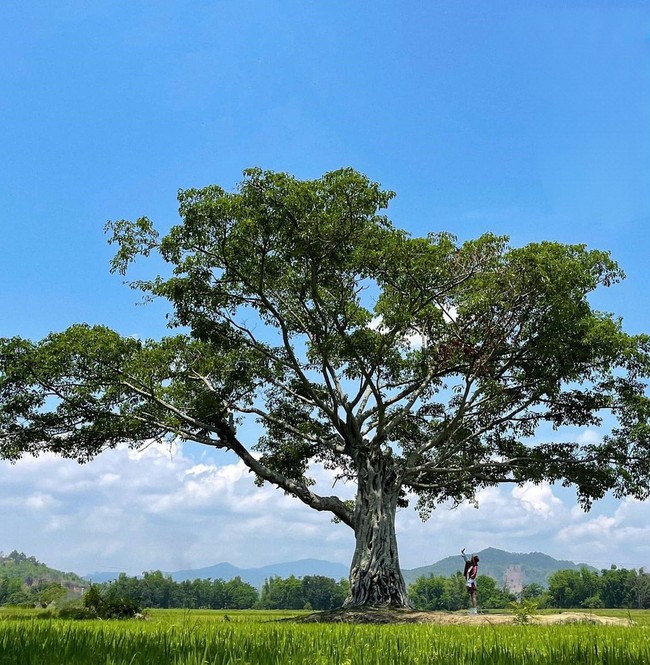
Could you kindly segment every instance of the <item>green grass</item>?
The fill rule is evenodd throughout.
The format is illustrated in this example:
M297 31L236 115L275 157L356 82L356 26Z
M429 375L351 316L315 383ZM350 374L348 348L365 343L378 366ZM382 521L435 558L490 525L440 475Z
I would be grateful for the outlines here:
M454 665L459 663L474 665L644 665L650 662L650 612L632 613L640 625L627 628L576 624L555 626L361 625L277 623L276 619L297 614L285 612L187 611L153 611L147 621L89 621L77 622L43 618L34 613L2 611L0 615L0 665Z

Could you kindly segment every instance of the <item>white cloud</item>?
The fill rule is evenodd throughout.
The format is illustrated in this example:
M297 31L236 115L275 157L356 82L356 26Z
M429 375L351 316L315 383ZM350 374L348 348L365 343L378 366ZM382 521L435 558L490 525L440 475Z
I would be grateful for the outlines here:
M587 563L599 568L609 567L612 563L630 568L650 567L650 528L647 524L648 503L630 499L615 501L609 498L595 504L591 513L585 513L576 505L575 496L571 490L544 484L527 484L519 488L489 488L478 492L479 509L465 503L455 510L438 506L428 523L422 524L411 510L402 510L399 515L400 527L398 533L401 562L407 568L422 566L459 551L461 547L476 551L489 547L519 552L541 551L557 558Z
M42 510L43 509L52 508L56 503L55 499L51 495L47 494L40 493L36 493L26 498L25 503L26 507L30 509Z
M607 513L599 512L595 514L573 512L575 519L574 524L563 526L558 533L558 541L564 544L566 550L576 556L579 551L584 560L593 561L604 568L612 562L630 568L648 567L650 563L650 525L647 520L649 506L647 502L627 498L615 504L615 509Z
M616 517L600 515L585 522L564 527L558 531L558 538L562 541L572 543L578 540L582 543L588 543L593 546L594 542L598 543L599 547L605 545L611 537L615 535L614 531L621 522Z
M447 323L455 322L458 316L458 312L457 308L453 305L449 305L443 311L443 320Z
M425 339L420 331L413 329L404 338L409 347L413 349L419 349L424 345ZM449 304L445 309L441 308L443 319L446 323L451 323L457 320L458 312L457 308ZM369 328L382 334L388 331L383 324L383 317L380 315L372 319L368 325Z
M597 444L602 442L602 435L597 431L591 428L587 428L578 435L576 439L577 442L583 445L593 444Z
M3 516L1 550L19 549L57 568L85 573L101 570L123 570L132 574L151 569L173 570L205 566L224 561L245 567L310 557L349 563L354 547L353 532L343 524L331 524L330 514L315 512L272 486L256 487L245 465L234 459L197 453L198 447L168 449L152 446L140 452L122 449L105 453L85 466L49 455L21 460L14 465L0 462L0 510ZM630 567L650 566L650 529L647 524L648 503L631 500L602 502L587 514L576 508L574 493L562 488L529 484L519 487L488 488L478 492L479 508L466 504L455 510L440 506L424 524L412 508L399 510L397 524L401 563L409 568L428 564L459 551L462 546L474 551L492 547L515 551L542 551L558 558L582 561L606 568L611 562ZM332 494L333 473L318 466L314 473L319 493ZM338 484L334 490L352 498L355 486Z
M135 573L154 568L169 570L186 567L199 567L226 560L241 566L252 566L309 556L345 561L351 554L352 534L347 526L331 524L328 514L314 512L272 486L255 487L252 476L241 461L218 464L208 458L198 461L182 448L167 449L151 446L140 452L124 449L104 453L91 463L83 465L48 454L22 460L13 465L0 462L0 508L3 514L3 538L0 549L24 551L54 566L83 573L117 569ZM331 491L333 473L317 467L315 474L320 491ZM347 540L336 535L345 532Z
M368 326L371 330L378 331L382 334L384 330L383 323L383 316L379 316L375 317L369 322Z
M198 464L185 471L185 475L200 475L210 473L215 469L214 465Z
M515 487L512 491L512 495L515 500L518 500L525 511L535 517L547 520L556 516L555 511L562 507L562 502L558 498L554 496L551 487L546 484L540 484L526 483L520 487Z

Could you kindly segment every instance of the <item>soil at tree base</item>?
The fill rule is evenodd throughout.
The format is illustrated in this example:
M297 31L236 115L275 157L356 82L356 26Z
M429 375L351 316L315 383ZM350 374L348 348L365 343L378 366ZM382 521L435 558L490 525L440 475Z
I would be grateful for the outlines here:
M319 612L293 618L285 618L280 621L304 623L340 623L363 624L405 624L414 623L458 624L475 625L514 624L516 617L513 613L471 615L466 612L432 612L402 609L380 608L359 608L357 609L343 609ZM586 623L605 625L632 626L634 622L625 618L611 617L579 612L565 612L556 614L531 615L528 622L532 624L563 624Z

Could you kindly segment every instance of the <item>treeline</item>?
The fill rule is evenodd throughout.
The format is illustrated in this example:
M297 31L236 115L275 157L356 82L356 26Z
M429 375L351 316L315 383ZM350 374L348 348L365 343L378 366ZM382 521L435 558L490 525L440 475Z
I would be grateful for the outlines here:
M176 582L159 571L144 573L142 577L132 577L122 574L115 581L98 586L104 589L113 597L128 598L143 608L229 609L304 609L325 610L340 607L347 595L348 583L343 580L337 582L330 578L316 575L299 578L292 576L286 579L272 577L266 581L260 591L238 577L228 581L207 579L198 579Z
M0 576L0 605L24 605L45 607L64 598L72 597L74 593L68 588L58 583L45 580L30 581L27 583L20 578L5 576Z
M52 570L32 556L28 557L23 553L15 550L6 556L0 551L0 604L46 606L63 598L72 597L81 592L80 579L76 575Z
M349 584L347 580L336 581L330 578L322 576L307 576L300 578L291 576L285 580L275 576L266 581L262 587L258 606L262 609L301 609L328 610L341 607L347 595L349 588Z
M600 574L584 568L579 571L565 570L557 571L550 576L548 588L539 595L546 600L548 607L563 608L630 608L643 609L650 608L650 575L642 568L638 570L612 567L608 570L602 570Z
M433 575L418 578L415 582L408 587L409 598L416 609L425 610L455 611L469 607L469 595L466 588L466 581L462 574L458 572L450 577L437 576ZM517 598L503 588L499 588L497 582L491 577L480 575L477 577L478 601L481 608L487 609L505 608Z
M516 596L505 589L499 587L493 578L479 575L477 581L479 606L485 609L507 608L514 600L533 600L539 608L560 608L564 609L581 608L589 609L604 608L650 608L650 575L642 568L637 571L612 566L609 570L603 570L599 573L588 569L556 571L549 576L547 589L536 583L525 586L520 594ZM450 577L437 576L421 577L409 587L409 596L416 609L453 611L470 607L463 576L458 573Z
M79 577L73 573L66 573L49 568L34 557L15 550L7 555L0 552L0 605L30 605L44 607L56 601L66 598L78 597L87 584Z
M316 575L299 578L292 576L288 578L270 577L259 590L238 577L228 581L221 580L199 579L176 582L159 571L145 573L140 577L130 577L122 573L116 581L94 586L108 598L127 599L144 608L233 609L299 609L330 610L341 606L347 594L349 582ZM587 570L559 570L550 575L547 589L536 583L527 585L517 597L502 587L491 577L478 575L478 603L482 609L508 608L514 600L532 600L541 608L650 608L650 575L642 568L637 571L614 567L598 572ZM456 611L470 606L463 576L459 572L449 577L435 576L422 577L408 587L409 596L415 608L422 610ZM0 574L0 605L27 605L44 607L70 598L70 589L49 581L22 580Z

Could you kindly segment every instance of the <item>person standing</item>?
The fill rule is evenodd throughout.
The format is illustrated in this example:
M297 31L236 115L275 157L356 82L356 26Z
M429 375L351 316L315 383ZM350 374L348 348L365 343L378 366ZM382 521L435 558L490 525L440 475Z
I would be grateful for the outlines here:
M461 554L465 562L464 573L468 593L470 597L471 608L468 613L477 614L477 587L476 580L478 572L479 557L475 553L469 558L465 553L465 548L462 548Z

